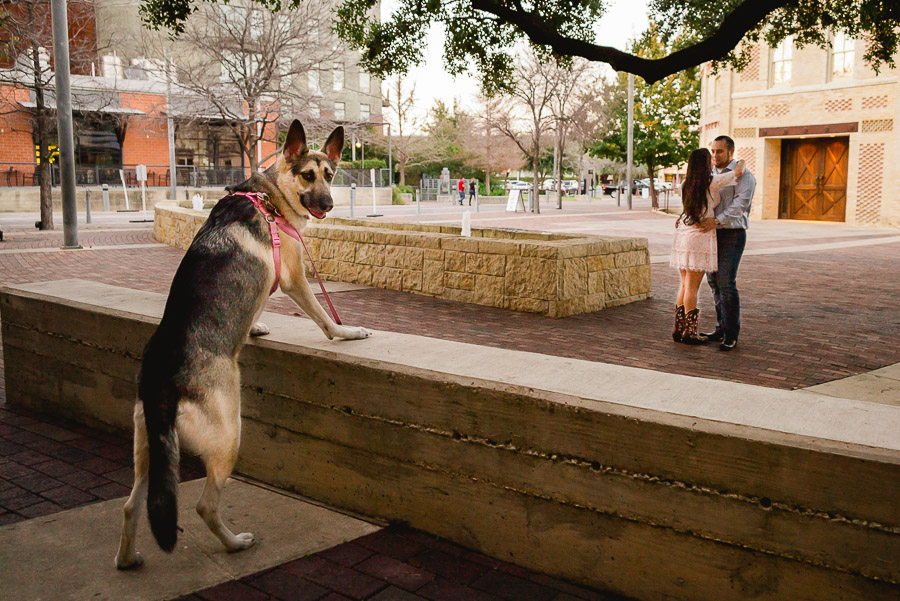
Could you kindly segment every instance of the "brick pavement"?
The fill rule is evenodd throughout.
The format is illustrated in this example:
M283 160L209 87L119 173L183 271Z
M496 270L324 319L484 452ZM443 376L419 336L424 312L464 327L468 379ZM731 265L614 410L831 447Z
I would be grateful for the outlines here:
M181 597L176 601L344 601L352 599L383 601L624 601L621 597L580 587L525 570L512 564L469 551L459 546L408 528L394 526L316 554L237 580Z
M561 320L378 289L343 292L335 295L335 302L345 321L380 329L500 347L789 389L805 387L876 369L900 361L900 346L895 343L900 333L900 282L896 277L899 243L821 251L744 257L738 281L743 301L743 331L738 351L722 354L715 346L691 347L673 344L668 333L678 275L665 264L652 265L654 299L591 314L568 317ZM76 277L145 290L165 293L182 254L179 250L163 247L86 252L0 253L0 278L9 283ZM704 283L700 293L701 325L711 325L713 317L711 297ZM299 310L289 298L271 299L268 309L287 314L299 314ZM122 233L129 245L153 243L150 229ZM61 232L42 235L61 239Z

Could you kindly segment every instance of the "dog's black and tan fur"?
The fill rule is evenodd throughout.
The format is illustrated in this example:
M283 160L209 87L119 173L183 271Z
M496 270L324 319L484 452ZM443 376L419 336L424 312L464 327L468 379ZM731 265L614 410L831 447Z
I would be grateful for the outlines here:
M135 534L141 506L146 496L149 521L156 540L164 551L172 552L178 535L177 494L180 445L200 456L206 467L207 479L196 510L229 552L248 548L255 542L252 533L233 534L217 515L221 491L237 459L240 437L240 378L237 357L248 335L267 334L265 325L257 323L275 280L272 242L266 220L246 197L230 194L218 202L190 246L175 275L160 325L146 346L138 378L138 396L135 408L135 485L124 509L124 523L115 565L122 570L140 565L143 559L135 549ZM343 128L334 129L320 152L308 149L302 124L294 120L276 164L235 187L233 191L266 193L270 209L302 232L311 214L321 219L333 206L329 187L344 144ZM328 338L361 339L371 335L365 328L337 325L317 302L305 276L300 243L282 234L280 286L321 328Z

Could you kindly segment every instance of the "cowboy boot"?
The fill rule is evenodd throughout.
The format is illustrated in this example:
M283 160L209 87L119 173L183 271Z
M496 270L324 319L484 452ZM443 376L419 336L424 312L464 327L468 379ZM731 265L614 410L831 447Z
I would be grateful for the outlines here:
M708 339L699 335L698 330L699 309L695 309L686 313L686 324L682 336L682 342L691 345L700 345L708 343Z
M682 342L682 337L686 322L685 309L683 305L676 305L675 323L674 328L672 333L672 337L675 342Z

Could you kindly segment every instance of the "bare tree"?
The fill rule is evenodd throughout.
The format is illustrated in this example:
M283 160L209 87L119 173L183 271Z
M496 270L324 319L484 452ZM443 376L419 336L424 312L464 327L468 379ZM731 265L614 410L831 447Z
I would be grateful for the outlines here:
M533 176L533 210L540 214L539 187L541 144L543 134L550 129L552 122L550 107L553 98L558 76L557 71L539 59L532 51L522 54L515 70L515 85L503 110L499 111L494 126L502 133L514 141L521 151L531 161Z
M192 118L205 122L214 117L230 129L254 172L258 169L257 145L263 140L277 142L278 123L286 116L309 111L322 96L317 74L330 67L337 78L343 79L343 65L331 66L331 62L341 56L338 45L331 43L327 26L330 19L329 4L322 2L304 2L291 9L272 11L244 4L204 4L188 19L185 29L176 42L176 55L173 65L178 94L176 108L182 123ZM162 56L160 44L167 43L158 36L147 35L145 46L148 56ZM327 126L321 118L311 118L310 129L323 129Z
M462 139L468 165L482 167L485 172L485 190L490 191L491 174L493 170L501 171L515 168L521 164L521 154L515 143L508 137L502 134L495 125L503 109L503 100L500 96L491 97L481 94L479 98L479 107L473 115L465 117L461 129L467 133Z
M56 130L55 74L53 68L53 37L50 4L49 0L19 0L12 2L4 0L0 5L3 14L0 32L0 57L10 68L0 69L0 84L9 85L12 89L28 91L29 100L21 101L13 95L3 99L0 110L4 114L16 113L28 109L31 121L20 130L30 132L36 145L39 159L36 175L40 188L40 229L53 229L51 154L50 150ZM88 30L92 26L93 2L72 0L70 4L69 16L70 58L71 70L77 73L97 58L97 47ZM111 101L111 95L97 91L91 94L73 94L73 103L76 109L83 105L96 111Z
M586 80L590 75L590 65L587 61L575 59L570 66L563 66L556 62L547 65L549 78L556 82L550 103L550 107L555 133L556 162L554 175L558 208L562 209L562 179L563 165L568 134L584 115L587 109L589 99L579 92L585 88Z
M420 133L425 124L423 119L419 118L415 112L416 101L415 94L415 84L407 88L405 80L401 77L396 77L390 83L387 95L388 106L386 112L392 127L397 127L392 137L393 151L396 157L400 177L399 184L406 185L406 170L411 167L426 163L432 160L428 138Z

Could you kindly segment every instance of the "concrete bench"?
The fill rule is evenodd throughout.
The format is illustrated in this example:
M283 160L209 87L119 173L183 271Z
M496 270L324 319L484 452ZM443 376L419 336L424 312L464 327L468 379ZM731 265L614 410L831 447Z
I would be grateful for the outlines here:
M398 520L488 554L555 576L646 600L895 600L900 590L900 408L797 391L786 391L385 332L363 342L328 341L309 320L267 313L272 335L250 341L241 356L244 425L239 470L252 477L361 514ZM111 428L130 429L135 373L144 344L162 313L165 296L76 280L3 288L0 298L8 403Z

